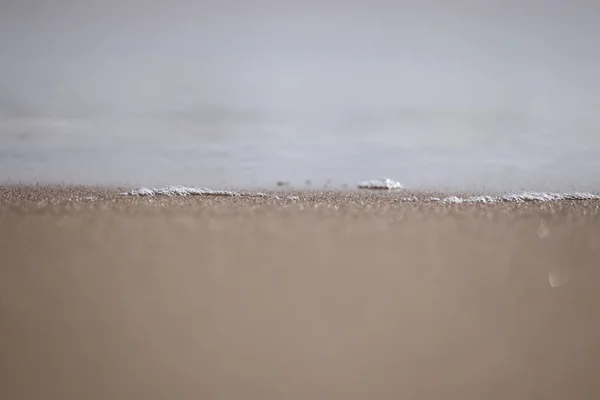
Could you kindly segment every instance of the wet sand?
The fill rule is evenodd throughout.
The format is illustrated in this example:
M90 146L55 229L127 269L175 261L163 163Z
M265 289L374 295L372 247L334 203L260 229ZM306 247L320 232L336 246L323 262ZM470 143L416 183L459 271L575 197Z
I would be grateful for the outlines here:
M424 202L425 194L401 192L272 192L263 196L121 197L117 188L1 187L0 192L0 399L15 399L512 399L600 399L600 201L475 205Z

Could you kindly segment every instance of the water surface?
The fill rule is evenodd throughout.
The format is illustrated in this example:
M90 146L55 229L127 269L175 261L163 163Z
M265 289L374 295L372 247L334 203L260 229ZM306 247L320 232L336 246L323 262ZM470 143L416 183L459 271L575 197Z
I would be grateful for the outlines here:
M308 179L315 185L353 185L364 179L387 177L401 181L406 187L460 190L600 190L599 163L600 39L597 25L598 7L590 3L478 2L350 3L342 8L334 4L245 2L231 7L208 1L194 5L180 2L127 3L50 1L41 6L11 0L2 6L0 23L0 181L136 185L271 186L281 180L302 187Z

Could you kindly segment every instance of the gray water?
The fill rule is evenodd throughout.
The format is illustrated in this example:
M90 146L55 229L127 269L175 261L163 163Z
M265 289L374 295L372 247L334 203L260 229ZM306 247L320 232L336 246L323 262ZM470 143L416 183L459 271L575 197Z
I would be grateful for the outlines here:
M0 182L103 184L158 186L164 185L266 187L285 180L295 186L353 184L366 179L389 177L415 189L600 191L600 28L600 7L592 2L527 1L383 2L278 2L86 1L8 1L0 4Z

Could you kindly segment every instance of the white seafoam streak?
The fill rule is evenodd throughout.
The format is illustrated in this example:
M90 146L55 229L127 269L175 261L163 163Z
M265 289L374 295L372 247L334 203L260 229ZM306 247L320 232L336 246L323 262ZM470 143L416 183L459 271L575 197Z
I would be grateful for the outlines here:
M331 179L348 183L360 176L394 175L410 186L491 187L496 190L524 188L593 190L600 186L592 171L598 169L600 85L600 36L597 25L598 6L592 3L530 2L377 2L317 3L283 2L194 3L154 1L102 2L47 1L43 3L9 0L0 5L0 179L103 183L168 184L174 182L241 185L253 183Z
M572 192L559 193L539 192L520 192L493 196L489 195L482 195L465 197L455 196L448 196L443 198L433 197L422 199L421 201L441 202L451 204L467 204L480 203L489 204L507 202L523 203L526 202L551 202L569 200L573 201L594 200L600 200L600 195L590 193ZM203 187L199 188L180 186L168 186L160 188L149 188L143 187L137 188L121 193L124 196L233 196L260 197L267 197L267 195L261 192L239 192L228 190L215 190ZM365 189L378 190L383 189L401 193L402 184L387 179L386 186L380 186L384 183L377 181L369 181L360 183L357 187ZM397 201L414 201L413 198L400 197ZM373 182L379 182L380 185L374 185ZM372 185L367 187L367 183Z

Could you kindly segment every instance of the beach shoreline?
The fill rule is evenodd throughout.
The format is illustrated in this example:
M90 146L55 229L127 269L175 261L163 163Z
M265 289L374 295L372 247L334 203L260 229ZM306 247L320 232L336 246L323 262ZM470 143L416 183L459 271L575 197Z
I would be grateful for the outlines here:
M600 201L574 200L480 203L443 203L429 198L453 195L400 191L322 190L235 191L239 195L151 196L122 195L128 188L41 186L1 186L0 191L0 354L0 397L37 399L82 398L93 399L156 398L333 399L366 398L473 399L596 398L600 391L596 373L600 367L597 355L600 320L597 312L600 245Z

